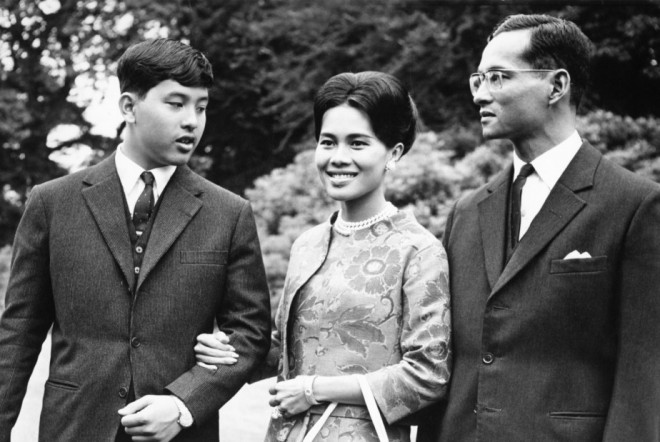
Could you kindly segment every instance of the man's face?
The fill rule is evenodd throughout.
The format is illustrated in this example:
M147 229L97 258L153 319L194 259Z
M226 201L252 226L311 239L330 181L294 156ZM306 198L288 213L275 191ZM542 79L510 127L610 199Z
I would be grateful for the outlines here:
M124 145L126 155L146 170L170 165L183 165L187 163L199 142L204 130L206 121L206 109L208 101L208 92L206 88L184 86L174 80L165 80L149 90L143 98L134 98L133 107L134 122L130 123L131 137Z
M487 139L509 139L516 143L532 139L540 135L547 120L548 110L548 98L552 85L547 80L547 75L525 72L502 72L502 87L498 90L489 87L484 80L473 98L474 103L479 106L483 136ZM492 70L521 69L533 69L530 65L520 58L530 41L530 30L520 30L501 33L492 39L484 49L478 71L484 73Z

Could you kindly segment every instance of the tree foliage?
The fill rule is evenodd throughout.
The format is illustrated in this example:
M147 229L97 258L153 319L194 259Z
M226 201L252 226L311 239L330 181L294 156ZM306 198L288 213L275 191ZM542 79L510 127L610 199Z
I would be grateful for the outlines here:
M49 157L53 151L65 149L78 144L90 145L102 152L115 148L117 140L95 135L91 130L91 124L82 116L90 98L74 95L75 86L85 83L92 87L109 73L110 64L132 39L139 38L139 32L129 36L126 20L137 23L133 16L128 16L128 6L121 1L87 2L77 0L45 1L21 0L6 0L0 10L0 79L2 83L0 90L0 180L4 197L0 201L0 245L10 242L28 191L32 186L66 173ZM48 134L56 127L63 124L74 125L80 129L79 135L62 143L48 147ZM102 82L95 87L103 87Z
M90 146L99 154L91 160L95 162L116 146L119 137L106 138L96 135L82 113L90 100L80 94L85 85L103 89L105 76L112 74L117 59L130 43L158 35L182 39L205 52L213 64L216 77L205 135L191 165L213 181L240 193L258 177L292 162L295 155L309 147L312 130L311 103L315 90L330 76L343 71L379 70L395 74L408 85L418 105L426 129L435 132L454 131L445 141L459 160L479 144L472 128L476 115L467 86L467 75L475 70L488 33L501 18L513 12L546 12L575 20L595 42L597 49L595 80L584 110L601 109L637 119L660 114L660 104L651 97L660 95L660 74L657 63L660 41L660 4L655 2L610 4L554 2L493 3L405 0L371 0L367 2L290 0L161 1L137 0L5 0L0 8L0 178L4 197L0 201L0 245L10 242L26 196L31 186L66 172L49 159L51 152L82 144ZM80 127L79 135L58 145L47 147L48 134L62 123Z

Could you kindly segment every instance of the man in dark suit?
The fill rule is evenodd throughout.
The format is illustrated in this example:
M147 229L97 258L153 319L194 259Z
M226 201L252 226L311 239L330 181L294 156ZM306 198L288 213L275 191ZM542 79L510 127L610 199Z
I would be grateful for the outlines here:
M660 187L613 164L580 137L575 128L576 109L586 83L592 49L590 42L574 23L542 15L519 15L509 17L496 27L482 55L478 72L470 77L470 87L479 110L485 139L509 139L514 143L513 163L491 182L457 202L447 222L445 242L449 257L452 306L454 363L448 398L437 416L420 427L418 441L575 441L649 442L660 440L660 257Z
M124 141L112 156L90 169L34 187L17 231L5 310L0 322L0 441L8 441L42 343L52 325L52 353L40 424L40 441L94 441L147 440L218 441L218 410L240 388L268 351L270 327L269 295L253 216L248 202L198 176L186 166L204 130L209 88L213 85L212 66L200 52L173 40L157 39L134 45L119 59L118 72L121 88L120 109L126 124ZM230 344L242 355L238 362L212 371L196 366L193 348L198 334L212 331L215 322L229 334Z

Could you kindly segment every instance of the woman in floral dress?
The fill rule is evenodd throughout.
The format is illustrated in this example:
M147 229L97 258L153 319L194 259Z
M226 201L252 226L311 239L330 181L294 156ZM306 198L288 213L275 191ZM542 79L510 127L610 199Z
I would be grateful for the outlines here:
M450 317L447 260L442 244L418 223L411 213L398 210L385 199L384 178L411 147L416 135L417 111L409 94L397 79L383 72L342 73L327 81L318 92L314 104L315 135L318 141L315 160L323 186L330 196L339 202L340 210L327 221L302 234L294 243L278 312L271 353L279 359L278 381L271 389L270 405L275 407L265 440L298 442L314 428L313 441L378 441L376 415L384 417L384 429L390 442L409 441L409 427L397 422L444 396L450 373ZM201 335L196 349L199 364L231 363L233 355L225 335ZM364 402L373 398L378 411L370 413Z

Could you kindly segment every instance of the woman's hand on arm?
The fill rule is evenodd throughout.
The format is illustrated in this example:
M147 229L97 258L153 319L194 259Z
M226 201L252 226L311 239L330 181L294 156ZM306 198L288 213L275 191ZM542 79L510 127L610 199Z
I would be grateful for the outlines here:
M197 343L194 348L197 364L198 365L211 370L217 370L218 365L232 365L236 363L239 356L235 351L234 347L229 344L229 339L225 333L220 330L213 334L200 334L197 338Z
M279 382L269 388L270 393L269 404L272 407L277 407L282 415L287 416L292 416L304 412L312 406L305 397L304 390L304 383L307 376L298 376L296 378Z
M278 407L281 413L287 416L292 416L304 412L317 403L339 402L345 404L364 405L364 399L357 379L353 376L298 376L293 379L279 382L269 389L270 397L269 404L273 407ZM305 395L305 388L309 389L311 394Z

